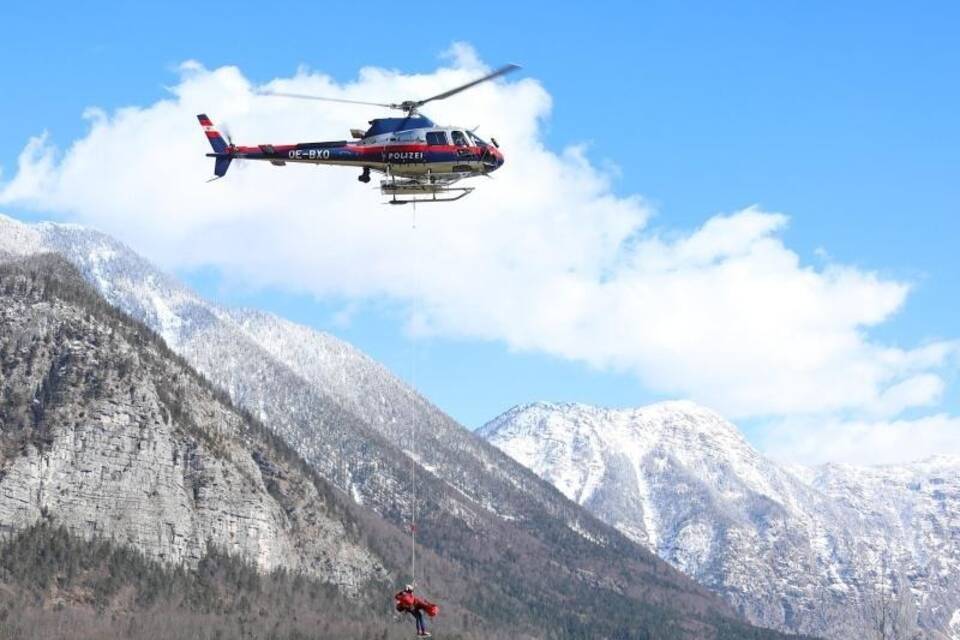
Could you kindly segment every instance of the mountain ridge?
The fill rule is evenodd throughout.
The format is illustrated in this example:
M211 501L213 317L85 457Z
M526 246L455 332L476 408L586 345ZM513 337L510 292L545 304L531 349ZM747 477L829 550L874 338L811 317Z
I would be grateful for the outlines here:
M723 602L563 496L513 460L452 420L373 360L328 335L299 328L296 353L314 353L314 358L305 360L289 357L291 323L268 314L227 310L207 302L108 236L80 228L50 224L32 229L39 235L40 249L63 254L110 303L156 330L180 356L291 445L319 474L398 531L409 523L410 446L402 446L413 420L419 424L417 494L421 501L417 537L427 557L436 554L417 576L426 591L439 590L458 602L472 601L467 584L484 584L485 596L473 602L477 614L527 628L536 619L566 634L593 634L628 638L651 628L671 629L678 637L777 636L772 632L747 629ZM341 359L328 360L331 350L341 349ZM289 336L279 346L270 336ZM453 581L451 571L462 574L461 582Z
M29 527L50 516L87 538L105 535L133 544L154 559L188 564L201 558L208 543L236 554L267 572L279 568L302 572L358 592L362 583L387 578L382 562L353 540L349 510L322 481L302 472L286 451L193 372L153 334L97 298L68 263L58 256L38 255L0 265L3 374L3 406L1 419L5 452L1 477L0 523L7 533Z
M948 628L951 611L960 611L960 583L951 578L960 564L960 459L948 456L910 465L859 468L848 465L826 465L812 469L782 467L758 454L731 424L715 413L687 402L670 402L632 409L603 409L584 404L538 403L515 406L480 429L481 434L610 524L700 582L719 592L753 622L784 630L845 638L859 638L867 624L865 605L881 564L890 564L887 581L896 582L901 594L913 589L923 597L910 598L913 618L928 638Z

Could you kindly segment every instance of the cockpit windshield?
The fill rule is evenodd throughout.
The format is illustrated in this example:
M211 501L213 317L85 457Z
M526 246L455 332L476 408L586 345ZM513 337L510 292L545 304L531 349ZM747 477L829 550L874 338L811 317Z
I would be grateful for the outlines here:
M484 146L482 147L488 146L488 143L481 139L481 138L471 131L468 134L473 142L475 146Z

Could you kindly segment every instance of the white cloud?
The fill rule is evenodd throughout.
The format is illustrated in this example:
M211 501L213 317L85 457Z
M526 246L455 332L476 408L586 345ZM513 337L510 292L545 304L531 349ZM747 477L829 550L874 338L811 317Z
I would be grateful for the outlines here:
M194 115L205 111L218 123L227 122L240 143L341 138L381 112L353 106L255 96L253 83L234 66L211 70L186 62L169 98L147 106L87 113L91 130L60 154L44 135L27 144L14 177L0 188L0 201L50 212L108 231L168 267L187 268L210 264L253 286L274 286L357 302L385 296L408 303L420 331L501 341L516 349L540 351L610 369L633 372L653 391L694 398L733 417L819 415L840 411L890 418L909 407L934 405L943 391L942 368L957 345L948 341L907 349L871 340L868 329L887 320L903 306L909 285L821 257L822 267L807 265L780 238L788 217L752 208L708 219L698 230L661 236L646 229L651 210L641 197L615 195L612 174L590 160L581 146L555 152L543 144L544 123L551 111L551 97L536 80L487 83L426 110L437 121L463 124L499 138L508 161L492 180L477 181L477 192L457 204L420 206L416 232L411 231L411 210L382 206L377 192L357 182L354 169L235 163L226 179L206 185L213 164ZM379 101L427 96L473 78L483 70L473 50L460 44L451 51L450 64L429 74L410 75L379 68L363 68L355 81L340 84L322 73L301 69L292 77L274 79L264 86L275 90Z
M50 190L51 186L49 181L56 171L55 158L55 151L48 143L48 134L45 132L38 136L31 138L19 156L18 169L15 179L4 185L0 197L6 202L16 202L22 200L33 201L37 193L44 193Z
M886 421L792 420L767 428L763 433L761 445L770 456L776 459L810 465L828 462L840 462L860 465L893 464L924 459L935 455L960 453L960 418L941 413L920 418Z
M877 402L869 408L879 415L891 416L896 415L907 408L933 405L939 402L945 387L944 381L938 376L930 373L921 373L894 384L884 390Z

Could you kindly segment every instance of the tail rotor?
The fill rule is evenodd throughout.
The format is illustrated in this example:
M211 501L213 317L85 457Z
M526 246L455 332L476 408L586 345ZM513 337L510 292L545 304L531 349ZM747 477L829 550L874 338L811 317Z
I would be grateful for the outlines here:
M229 149L235 147L231 130L227 123L223 123L220 127L221 131L227 142Z

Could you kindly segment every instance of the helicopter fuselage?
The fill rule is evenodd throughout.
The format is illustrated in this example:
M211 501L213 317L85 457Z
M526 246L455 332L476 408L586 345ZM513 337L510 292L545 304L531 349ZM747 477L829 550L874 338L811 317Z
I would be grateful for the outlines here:
M358 167L362 169L358 181L369 184L372 170L386 174L379 187L382 194L390 196L389 204L403 204L421 202L448 202L461 199L473 191L473 187L456 184L466 178L489 174L503 165L504 158L495 139L492 145L482 140L470 128L440 127L419 113L419 108L432 101L445 99L485 82L493 80L518 69L516 64L507 64L481 77L428 98L391 103L381 103L287 92L265 91L261 95L373 106L404 111L405 117L371 119L369 130L350 130L355 141L310 142L285 145L263 144L252 146L238 146L218 132L205 113L197 116L214 153L206 154L215 159L213 180L224 177L234 159L266 161L278 166L294 163Z
M289 144L262 144L254 146L229 145L221 152L206 154L210 157L266 161L279 166L294 163L356 167L398 177L420 177L430 174L458 174L477 175L488 174L502 166L504 160L503 155L496 146L486 142L466 128L436 126L422 115L414 118L388 118L373 120L370 129L357 141L332 141ZM420 125L412 129L408 125Z

